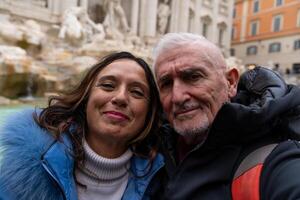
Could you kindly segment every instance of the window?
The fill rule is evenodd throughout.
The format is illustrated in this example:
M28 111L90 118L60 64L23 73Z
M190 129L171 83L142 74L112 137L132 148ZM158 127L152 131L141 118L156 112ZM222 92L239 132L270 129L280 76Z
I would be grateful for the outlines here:
M256 55L257 53L257 46L249 46L247 49L247 55Z
M300 38L298 41L297 39L294 43L294 50L300 50Z
M230 56L235 56L235 49L234 48L230 48Z
M269 46L269 53L280 52L281 48L281 44L277 42L278 43L271 43Z
M283 5L283 0L275 0L275 5L276 7L279 6Z
M223 45L223 39L225 30L223 28L219 28L219 32L218 43L221 48Z
M255 21L251 22L251 31L250 35L253 36L257 35L258 34L258 30L259 26L258 28L259 24L258 21Z
M233 25L231 35L231 39L234 40L235 39L236 29Z
M259 10L259 0L254 0L253 3L253 13L257 13Z
M273 17L273 23L272 28L273 32L277 32L281 30L282 28L282 15L277 15Z
M292 68L294 73L299 74L300 74L300 63L294 63Z
M205 37L207 37L208 23L203 23L202 28L202 35Z
M236 16L236 8L234 6L233 11L233 15L232 15L234 19Z

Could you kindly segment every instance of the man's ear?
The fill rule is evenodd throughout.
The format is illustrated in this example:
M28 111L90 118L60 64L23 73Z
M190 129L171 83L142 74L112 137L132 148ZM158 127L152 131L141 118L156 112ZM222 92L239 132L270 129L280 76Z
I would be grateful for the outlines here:
M228 97L231 98L232 98L236 95L237 91L237 87L240 75L239 77L239 71L235 68L231 68L226 72L226 76L228 85Z

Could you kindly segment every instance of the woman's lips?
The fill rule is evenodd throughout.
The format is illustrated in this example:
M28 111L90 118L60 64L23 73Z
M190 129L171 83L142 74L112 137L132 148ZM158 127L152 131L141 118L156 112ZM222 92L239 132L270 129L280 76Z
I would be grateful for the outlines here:
M129 120L129 116L127 116L127 115L120 112L112 111L107 111L103 113L105 114L105 115L110 118L114 120L122 121L127 120Z

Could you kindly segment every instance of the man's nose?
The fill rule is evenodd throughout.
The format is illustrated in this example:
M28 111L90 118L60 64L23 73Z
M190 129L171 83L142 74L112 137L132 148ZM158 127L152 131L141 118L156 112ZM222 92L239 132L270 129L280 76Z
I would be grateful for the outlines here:
M188 89L185 85L185 84L179 81L174 81L173 87L172 90L172 103L176 104L180 104L186 101L189 97L187 90Z

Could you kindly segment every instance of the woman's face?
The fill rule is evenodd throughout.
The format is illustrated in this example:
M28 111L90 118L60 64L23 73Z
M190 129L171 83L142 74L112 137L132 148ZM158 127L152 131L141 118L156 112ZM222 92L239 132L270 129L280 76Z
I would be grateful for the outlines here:
M86 110L88 128L87 141L99 141L108 144L112 143L122 145L127 145L129 141L136 137L142 130L144 126L149 104L149 86L143 68L133 60L125 59L121 59L113 62L100 71L91 90Z

